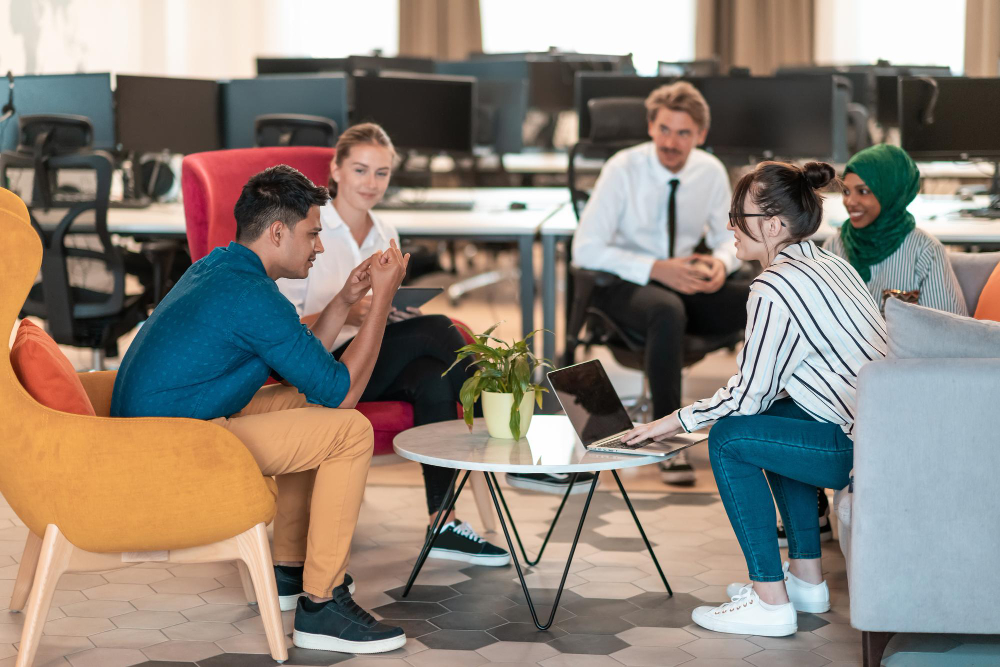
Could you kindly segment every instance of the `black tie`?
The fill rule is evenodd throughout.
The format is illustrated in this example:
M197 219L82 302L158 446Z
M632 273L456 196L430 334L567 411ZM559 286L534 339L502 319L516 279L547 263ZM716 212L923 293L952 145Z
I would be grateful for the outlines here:
M669 180L670 190L668 201L668 257L674 258L676 237L676 190L679 183L678 179Z

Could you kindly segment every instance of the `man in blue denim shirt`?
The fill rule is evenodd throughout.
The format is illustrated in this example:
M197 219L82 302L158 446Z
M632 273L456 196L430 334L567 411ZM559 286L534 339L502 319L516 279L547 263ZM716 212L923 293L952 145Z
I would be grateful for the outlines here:
M353 601L344 576L373 448L372 425L354 408L369 379L379 350L392 299L404 275L408 260L395 245L368 258L353 270L344 288L326 306L311 330L300 323L294 307L276 288L276 278L305 278L317 254L322 253L320 211L329 194L293 168L279 164L249 179L234 209L237 226L236 241L214 251L190 268L143 325L126 353L115 381L111 412L113 416L172 416L211 420L235 434L253 455L264 475L275 476L279 490L275 520L273 553L284 591L279 590L283 607L296 608L294 643L299 647L370 654L394 649L406 643L402 629L377 622ZM350 307L371 289L371 310L355 339L337 361L328 351L343 325ZM283 378L283 384L260 388L272 370Z

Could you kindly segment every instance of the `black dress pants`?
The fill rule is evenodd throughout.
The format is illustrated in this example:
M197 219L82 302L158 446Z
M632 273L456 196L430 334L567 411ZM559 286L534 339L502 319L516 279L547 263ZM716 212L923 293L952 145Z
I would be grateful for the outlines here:
M662 418L681 407L681 378L685 333L710 336L724 335L744 329L746 325L746 305L749 294L749 279L729 278L717 292L685 295L654 282L642 286L620 279L614 284L595 290L594 304L608 315L622 328L640 333L645 341L644 370L650 386L654 419Z
M414 425L418 426L457 418L456 406L461 386L474 369L468 370L465 361L452 369L445 377L441 376L455 359L456 351L466 343L463 336L448 317L441 315L426 315L387 325L377 360L361 401L404 401L412 404L414 409ZM429 513L435 513L444 501L454 470L423 464L423 471L427 503ZM338 359L350 341L333 352Z

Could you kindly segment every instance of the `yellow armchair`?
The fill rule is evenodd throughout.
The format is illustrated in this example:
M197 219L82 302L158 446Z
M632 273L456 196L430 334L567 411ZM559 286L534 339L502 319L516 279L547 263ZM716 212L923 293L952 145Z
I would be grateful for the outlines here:
M32 662L56 583L63 572L109 570L139 559L184 562L238 561L249 601L259 600L272 657L281 662L288 657L265 527L275 514L276 485L263 475L243 443L223 428L199 420L163 418L109 418L114 371L79 375L98 416L64 414L39 404L24 390L14 374L7 349L0 362L0 492L30 531L12 596L11 610L19 610L29 603L16 667L28 667ZM13 193L0 188L0 226L5 236L4 262L0 262L0 321L10 331L41 263L41 242L29 223L27 208Z

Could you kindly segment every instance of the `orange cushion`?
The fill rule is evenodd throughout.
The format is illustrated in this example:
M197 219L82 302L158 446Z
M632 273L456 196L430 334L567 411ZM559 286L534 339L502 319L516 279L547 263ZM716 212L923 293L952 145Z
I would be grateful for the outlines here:
M44 330L25 319L20 323L10 354L11 365L18 379L27 392L38 402L54 410L77 414L95 416L95 411L75 370L54 341Z
M990 320L1000 322L1000 264L993 271L989 278L980 295L974 317L980 320Z

